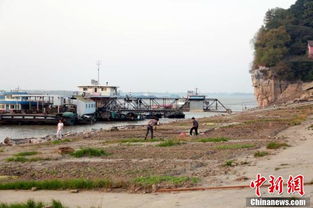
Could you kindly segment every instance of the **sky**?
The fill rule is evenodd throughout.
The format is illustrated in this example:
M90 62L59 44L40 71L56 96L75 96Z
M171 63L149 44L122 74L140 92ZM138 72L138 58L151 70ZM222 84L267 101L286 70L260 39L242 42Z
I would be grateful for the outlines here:
M253 92L249 71L253 56L253 51L251 40L262 24L267 9L278 7L289 8L296 0L227 0L221 1L209 0L72 0L0 0L0 89L10 90L18 87L22 89L55 90L76 90L78 85L89 85L91 79L97 79L97 60L101 60L100 73L100 83L119 86L123 92L182 92L197 88L202 92L239 92L248 93Z

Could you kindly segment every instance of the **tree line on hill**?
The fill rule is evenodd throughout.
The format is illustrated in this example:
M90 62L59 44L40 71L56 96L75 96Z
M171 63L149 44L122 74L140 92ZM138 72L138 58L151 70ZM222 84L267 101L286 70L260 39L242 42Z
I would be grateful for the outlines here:
M264 66L269 68L269 74L267 71L267 76L281 80L288 80L292 81L296 80L309 81L313 81L313 60L308 57L307 51L308 41L313 40L313 0L297 0L297 2L288 9L277 8L271 9L267 11L264 19L264 23L255 36L253 40L255 54L252 69L252 71L256 69L260 66Z

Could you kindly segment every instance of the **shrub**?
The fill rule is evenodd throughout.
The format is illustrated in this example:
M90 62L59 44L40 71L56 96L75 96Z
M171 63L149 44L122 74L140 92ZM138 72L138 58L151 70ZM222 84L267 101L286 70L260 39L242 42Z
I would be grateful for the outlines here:
M28 158L20 156L18 157L10 157L5 160L8 162L22 162L23 163L28 161Z
M227 145L222 145L216 146L216 148L221 150L232 149L236 149L251 148L256 146L253 144L229 144Z
M133 143L148 142L158 142L162 140L158 139L146 139L146 140L138 138L132 138L128 139L125 139L121 140L121 143Z
M69 139L63 139L61 140L57 140L51 141L51 144L55 144L56 145L66 143L73 141Z
M39 180L21 181L16 181L0 183L0 190L29 190L33 187L35 187L39 189L48 190L52 190L73 189L83 189L104 188L108 188L112 186L112 181L107 179L96 180L80 179L75 179L59 180L55 179L53 180L45 180L37 181Z
M45 158L39 157L28 158L20 156L18 157L10 157L5 160L8 162L23 162L21 163L28 162L34 162L46 160L50 160L49 158Z
M205 143L208 142L226 142L230 140L227 138L221 137L219 138L206 138L200 139L197 141Z
M269 154L268 152L264 151L257 151L259 152L255 152L254 157L263 157Z
M106 156L110 155L110 154L106 152L102 149L94 148L84 148L80 149L75 151L76 152L71 153L71 155L78 158L83 157L97 157Z
M148 185L159 184L163 182L172 184L177 185L182 185L183 183L190 182L193 184L195 184L199 182L199 179L194 177L188 177L182 176L184 177L166 176L149 176L147 177L141 177L134 179L133 183L140 185L146 186Z
M30 156L38 154L38 152L34 151L30 151L32 152L21 152L14 155L16 156Z
M182 142L178 141L171 140L167 140L163 142L162 142L159 144L157 145L160 147L167 147L179 145L184 144Z
M278 149L282 147L288 147L291 146L286 143L271 142L267 145L267 149Z
M227 160L226 162L225 160L224 166L232 167L233 166L235 161L233 160Z
M46 207L57 208L65 208L62 204L61 202L53 200L51 204L52 205L45 206L44 203L40 202L36 202L32 200L29 200L25 203L14 203L10 204L4 203L0 203L0 208L42 208Z

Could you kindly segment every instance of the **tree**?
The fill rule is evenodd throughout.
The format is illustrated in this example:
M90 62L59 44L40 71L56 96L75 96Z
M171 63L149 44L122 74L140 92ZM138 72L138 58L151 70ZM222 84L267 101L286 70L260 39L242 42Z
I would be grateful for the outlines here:
M267 11L264 20L264 24L266 29L274 29L289 24L293 21L293 17L289 11L281 8L275 8Z
M295 4L288 9L277 8L271 9L267 11L264 20L264 24L253 39L254 45L255 53L252 71L260 66L266 66L271 68L267 76L275 76L275 78L282 80L296 80L309 81L313 80L313 60L307 57L307 44L309 40L313 40L313 0L297 0Z
M259 32L258 36L255 43L255 65L261 65L269 67L275 66L279 61L283 59L288 52L287 44L288 44L290 40L290 36L289 35L284 27L280 27L277 29L267 30L263 30Z

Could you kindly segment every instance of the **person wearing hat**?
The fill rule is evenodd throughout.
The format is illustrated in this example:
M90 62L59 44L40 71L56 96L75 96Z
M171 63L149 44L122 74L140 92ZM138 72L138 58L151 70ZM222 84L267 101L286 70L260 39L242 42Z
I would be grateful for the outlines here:
M193 132L194 130L195 132L195 134L198 135L198 130L199 124L197 120L193 117L192 118L193 125L192 128L190 130L190 136L192 136Z

